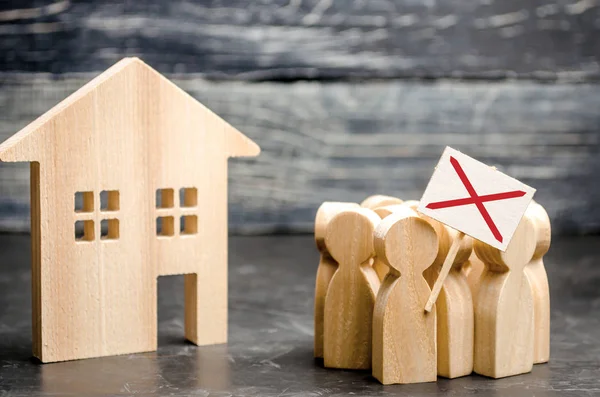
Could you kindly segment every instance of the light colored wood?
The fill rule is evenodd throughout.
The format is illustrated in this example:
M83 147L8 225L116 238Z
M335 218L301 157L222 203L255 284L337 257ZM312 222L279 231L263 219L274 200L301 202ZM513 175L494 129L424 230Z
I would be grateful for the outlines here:
M504 251L509 242L536 190L450 147L446 147L422 197L419 204L418 211L472 237Z
M407 207L402 207L399 211L394 212L383 220L375 231L375 245L376 255L390 267L390 271L384 280L377 297L373 319L373 376L384 384L431 382L437 380L436 355L436 312L426 313L422 309L431 291L422 273L432 264L437 254L438 241L435 231L432 226Z
M42 336L41 321L42 309L41 290L42 286L41 279L41 216L40 212L41 208L40 185L40 162L30 162L30 175L31 217L31 255L32 289L32 347L33 355L38 358L42 356Z
M373 195L368 197L361 202L361 207L371 209L377 212L377 209L389 206L402 204L404 201L396 197L384 195ZM389 270L387 266L375 257L370 261L379 278L382 282ZM382 212L377 214L382 218L390 212L384 211L380 211Z
M376 208L374 211L381 219L383 219L395 212L398 211L402 211L402 209L406 207L400 204L395 204L397 205L390 205Z
M451 246L439 272L438 277L435 282L432 288L431 293L427 302L424 309L427 313L431 311L437 299L452 266L458 253L460 247L465 236L465 234L461 232L458 232Z
M450 270L441 290L439 297L436 303L437 331L437 372L439 376L454 378L471 374L473 367L474 313L471 293L466 282L466 277L463 273L463 267L468 264L468 259L472 252L472 239L465 235L460 244ZM438 252L432 266L425 270L424 275L430 287L433 287L440 274L444 260L448 257L448 253L459 232L426 215L418 214L421 218L427 221L434 229L438 237ZM402 205L416 210L420 201L405 201Z
M466 235L461 241L451 268L444 283L436 303L437 331L437 375L449 378L454 378L470 374L473 368L474 314L471 293L463 270L472 252L472 239ZM459 232L446 226L432 218L418 214L432 225L438 237L438 253L432 265L423 273L431 288L438 279L444 261L447 257L452 245L457 239Z
M403 202L403 205L415 211L417 211L417 209L419 205L420 202L417 200L407 200Z
M462 240L451 269L446 279L436 304L437 322L437 355L438 375L447 378L455 378L471 374L473 370L474 318L474 311L471 293L465 276L462 270L463 265L467 262L472 250L472 239L466 235ZM452 229L449 232L453 241L458 240L458 232Z
M325 235L327 227L331 219L340 212L344 210L359 207L356 203L330 202L324 202L319 208L316 215L314 233L316 244L320 254L320 259L316 275L315 288L314 317L314 356L318 358L323 358L323 336L325 300L330 281L338 266L337 262L332 258L325 243Z
M493 378L498 378L530 372L533 364L534 342L534 320L533 297L529 278L524 269L533 256L536 246L536 238L535 223L527 215L521 220L512 240L504 253L498 249L476 240L473 247L477 255L487 267L481 277L479 293L475 310L474 372Z
M442 223L423 214L417 213L420 217L429 223L434 229L438 238L438 249L436 257L432 265L425 271L424 275L431 287L433 287L435 281L438 277L444 262L453 243L452 233L457 232L453 229L449 228ZM467 249L472 249L471 238L464 240L460 247L460 257L462 257L462 252ZM413 206L412 210L416 210L416 206Z
M543 363L548 362L550 357L550 296L548 280L542 257L549 251L551 240L551 227L548 215L543 206L536 202L532 202L528 208L525 215L533 220L535 224L537 240L535 252L531 261L524 269L529 279L532 287L534 307L534 364Z
M375 256L372 260L372 266L376 273L381 283L383 280L388 273L389 272L389 268L381 261L376 257Z
M0 161L32 161L32 261L34 354L43 362L59 361L156 350L157 344L156 292L158 275L186 274L185 303L186 338L197 344L224 343L227 339L227 157L241 155L256 156L260 150L258 146L183 91L138 59L126 57L0 145ZM172 207L156 208L156 189L173 189ZM179 188L191 188L197 199L188 205L179 202ZM166 217L162 228L173 235L156 235L157 217ZM76 192L82 192L84 206L75 211ZM107 208L100 208L102 191L109 191ZM76 225L83 222L84 236L76 241ZM180 232L180 220L187 216L186 229ZM102 223L108 227L108 233L103 235Z
M380 281L382 282L389 271L389 268L383 261L379 260L377 256L375 256L372 261L372 266L377 274ZM398 204L390 205L376 208L373 210L378 214L382 220L389 215L395 210L397 210L402 203Z
M367 208L372 210L376 210L377 208L392 205L402 204L403 200L392 196L380 195L372 195L367 198L361 202L360 207Z
M380 283L376 273L369 264L369 260L374 256L373 233L380 219L373 211L365 208L342 211L330 221L326 231L325 243L332 257L339 265L331 280L326 297L324 320L324 367L352 369L369 369L371 365L371 345L373 310Z
M470 256L468 261L463 267L463 273L466 275L468 284L470 289L474 307L475 307L479 289L480 281L481 276L485 269L485 267L483 263L476 254L474 250Z

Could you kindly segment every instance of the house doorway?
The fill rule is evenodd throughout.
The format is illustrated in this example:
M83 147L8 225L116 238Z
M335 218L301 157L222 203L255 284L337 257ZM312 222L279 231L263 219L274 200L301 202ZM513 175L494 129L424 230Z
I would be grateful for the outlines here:
M157 327L158 347L176 344L180 345L187 343L185 337L184 312L184 279L185 275L169 275L167 276L159 276L157 282Z

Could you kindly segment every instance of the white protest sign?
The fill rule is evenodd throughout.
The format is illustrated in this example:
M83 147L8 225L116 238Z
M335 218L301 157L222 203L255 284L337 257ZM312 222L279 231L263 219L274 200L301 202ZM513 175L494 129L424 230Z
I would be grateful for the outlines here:
M505 251L520 221L533 197L536 190L454 149L446 147L419 204L418 211L468 235L501 250Z

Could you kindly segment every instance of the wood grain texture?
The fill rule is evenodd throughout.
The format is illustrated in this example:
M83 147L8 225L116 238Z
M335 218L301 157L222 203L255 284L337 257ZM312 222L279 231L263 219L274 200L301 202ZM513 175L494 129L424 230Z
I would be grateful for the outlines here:
M361 207L368 208L374 210L378 208L393 205L403 204L403 200L395 197L383 195L372 195L367 198L360 203Z
M414 211L416 211L420 203L419 200L405 200L402 205L411 209ZM427 220L431 219L431 218L423 216L420 214L418 215ZM437 231L436 229L436 233L439 233L438 229ZM439 253L438 251L438 255L439 257Z
M378 277L382 283L389 271L389 268L385 262L379 259L376 255L372 261L372 265L378 276ZM399 204L386 205L388 206L379 207L374 210L381 219L383 219L388 216L392 214L395 210L399 210ZM402 200L396 199L391 202L397 202Z
M415 82L367 82L353 85L342 83L320 84L305 82L290 84L211 83L199 79L187 78L173 81L261 145L263 152L257 159L234 159L229 162L229 217L232 233L298 231L312 233L315 209L324 201L344 201L359 202L374 192L410 199L420 197L444 146L450 145L536 188L536 199L547 209L555 233L588 233L600 231L600 188L594 183L600 163L600 86L591 84L569 85L564 84L544 85L526 82L476 83L439 82L430 84ZM4 74L0 91L0 138L7 138L87 82L93 75L58 76L22 74ZM29 226L29 170L26 165L0 164L0 229L5 230L27 230Z
M380 284L377 275L368 262L374 256L373 233L381 219L371 210L363 208L342 211L330 221L326 231L325 242L333 259L338 263L338 267L331 280L325 300L324 325L324 366L331 368L358 369L371 369L372 353L372 329L373 311Z
M376 229L374 237L376 256L387 264L390 270L383 283L378 294L373 315L373 376L383 384L432 382L437 380L436 355L436 312L426 313L423 308L431 291L422 273L433 263L436 256L438 243L435 231L431 225L419 217L415 211L400 205L398 210L387 216Z
M484 263L486 267L481 277L479 293L476 301L475 318L474 372L493 378L500 378L530 372L533 366L534 354L534 305L531 284L525 268L533 256L536 246L536 233L534 221L524 215L505 253L477 240L474 241L474 249L477 255Z
M325 202L318 208L315 220L315 226L314 235L316 244L320 255L320 259L316 274L315 287L314 310L314 356L318 358L323 358L323 341L325 300L330 281L338 267L337 263L331 256L325 242L325 237L327 228L332 218L343 210L360 207L355 203Z
M377 214L382 219L391 214L393 210L393 206L402 204L404 202L400 199L395 197L383 195L371 195L361 202L361 207L368 208L374 210ZM372 260L372 265L377 274L380 281L383 281L389 270L386 264L379 260L378 260L376 255Z
M453 257L451 267L435 304L437 321L437 372L439 377L454 378L469 375L473 371L474 307L470 289L465 275L462 270L472 252L473 240L467 236L462 236L458 239L460 233L431 218L419 213L421 218L427 221L434 229L438 238L438 252L432 265L424 271L424 275L431 289L440 276L444 261L450 256L450 252L455 245L456 253ZM413 203L413 207L419 204Z
M32 229L32 262L34 353L43 363L156 350L157 340L156 284L158 275L186 274L185 299L186 338L199 345L227 342L227 156L258 155L260 149L250 140L138 59L126 57L0 145L0 160L4 162L31 161ZM162 191L160 203L156 201L156 191Z
M484 263L479 259L474 251L473 251L467 263L463 267L463 271L467 278L473 301L474 307L476 306L476 299L478 295L479 291L480 280L481 276L485 269Z
M543 363L548 362L550 357L550 293L548 279L544 263L543 258L550 248L551 238L551 227L550 220L546 212L542 206L536 202L532 202L527 210L526 215L534 221L537 239L535 252L532 259L525 269L530 281L532 287L534 307L534 364Z
M107 0L22 0L4 5L0 19L0 63L2 70L38 71L55 73L101 71L123 56L141 56L164 73L201 73L207 77L263 80L272 79L335 79L353 77L410 77L509 78L597 80L600 76L600 45L596 39L600 32L600 6L595 0L471 2L456 0L441 2L418 2L407 0L348 1L344 0L270 0L249 3L241 0L200 2L191 0L170 1L118 2Z
M441 267L439 267L437 278L431 289L431 293L424 308L425 312L430 312L435 304L440 293L444 285L445 280L453 266L457 255L462 244L463 239L468 236L461 232L460 231L453 240L452 244L449 249L446 257Z
M31 220L31 276L32 284L31 288L32 302L32 352L35 357L42 357L43 345L41 324L42 326L42 300L41 291L42 287L41 282L42 265L41 248L41 205L40 186L40 162L31 162L30 167L31 199L31 209L32 213Z
M447 378L455 378L471 374L473 370L474 322L474 308L470 290L465 276L461 270L472 250L472 241L466 236L461 242L460 250L454 261L449 273L444 282L443 288L436 303L437 323L437 351L438 375ZM450 233L453 240L457 240L459 233Z

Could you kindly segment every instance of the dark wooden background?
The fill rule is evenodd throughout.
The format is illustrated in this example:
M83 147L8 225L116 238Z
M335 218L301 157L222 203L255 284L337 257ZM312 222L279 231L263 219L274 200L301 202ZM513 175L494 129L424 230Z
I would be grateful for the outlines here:
M239 233L309 231L318 205L325 200L359 201L373 193L393 194L406 199L419 198L445 144L502 169L538 189L536 199L548 209L556 233L596 233L600 231L600 70L600 0L557 1L489 0L334 0L190 1L24 0L0 2L0 139L5 139L124 56L139 56L260 144L264 151L258 159L230 161L230 219L232 230ZM0 230L28 230L29 174L25 164L0 164Z

